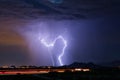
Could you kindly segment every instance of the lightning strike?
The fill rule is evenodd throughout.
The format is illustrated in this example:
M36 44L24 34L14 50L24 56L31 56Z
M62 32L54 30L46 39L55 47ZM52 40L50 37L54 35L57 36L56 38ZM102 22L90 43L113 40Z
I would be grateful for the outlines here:
M60 35L61 36L57 36L59 37L55 38L53 42L49 43L47 43L45 39L41 39L41 43L45 45L47 48L54 47L55 44L58 39L61 39L63 41L64 45L64 46L61 53L58 57L58 60L61 66L63 65L62 59L61 59L65 53L65 50L67 46L67 41L63 38L64 37Z

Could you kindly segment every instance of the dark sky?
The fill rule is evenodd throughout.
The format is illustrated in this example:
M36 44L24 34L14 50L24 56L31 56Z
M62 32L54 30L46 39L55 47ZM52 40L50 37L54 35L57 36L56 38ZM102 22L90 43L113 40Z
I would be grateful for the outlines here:
M64 64L69 64L75 61L82 62L93 62L98 63L105 62L109 62L117 60L120 60L120 1L118 0L0 0L0 61L1 65L15 64L18 65L25 64L46 65L51 65L51 61L46 51L45 53L44 47L38 42L37 38L42 35L38 35L41 34L45 36L50 36L54 37L61 34L66 38L68 42L68 46L65 54L62 58Z

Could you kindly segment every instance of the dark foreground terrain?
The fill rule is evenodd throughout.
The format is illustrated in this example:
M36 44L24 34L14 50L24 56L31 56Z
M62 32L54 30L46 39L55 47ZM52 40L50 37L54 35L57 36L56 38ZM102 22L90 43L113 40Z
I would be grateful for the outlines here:
M98 70L94 71L88 72L73 72L67 71L63 73L51 72L47 74L37 74L23 75L19 74L15 75L2 75L0 76L0 80L120 80L120 71L110 70L112 71L103 70L105 71L101 70L96 71Z

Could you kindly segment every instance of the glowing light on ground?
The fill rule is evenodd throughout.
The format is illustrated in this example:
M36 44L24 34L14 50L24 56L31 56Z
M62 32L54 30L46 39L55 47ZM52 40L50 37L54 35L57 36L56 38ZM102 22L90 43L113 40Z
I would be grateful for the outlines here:
M45 38L41 39L41 43L45 45L47 48L54 47L55 44L57 40L61 39L63 41L64 47L62 48L62 52L61 53L58 57L59 64L62 66L63 65L64 65L62 61L62 57L64 56L66 47L67 47L67 41L62 37L64 36L59 35L61 36L56 37L53 41L54 42L49 43L45 41L47 40L43 39ZM54 66L54 65L53 64L53 66Z

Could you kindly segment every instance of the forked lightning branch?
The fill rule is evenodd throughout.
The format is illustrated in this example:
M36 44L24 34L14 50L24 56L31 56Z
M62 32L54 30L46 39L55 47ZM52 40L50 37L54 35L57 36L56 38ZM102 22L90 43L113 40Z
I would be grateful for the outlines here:
M48 47L46 48L54 47L55 44L57 40L61 39L64 45L60 54L58 57L59 64L62 66L63 65L64 65L62 61L62 57L64 56L66 47L67 47L67 42L64 38L64 37L60 35L61 36L56 37L51 43L49 43L44 39L45 38L41 39L41 43L45 45L44 46Z

